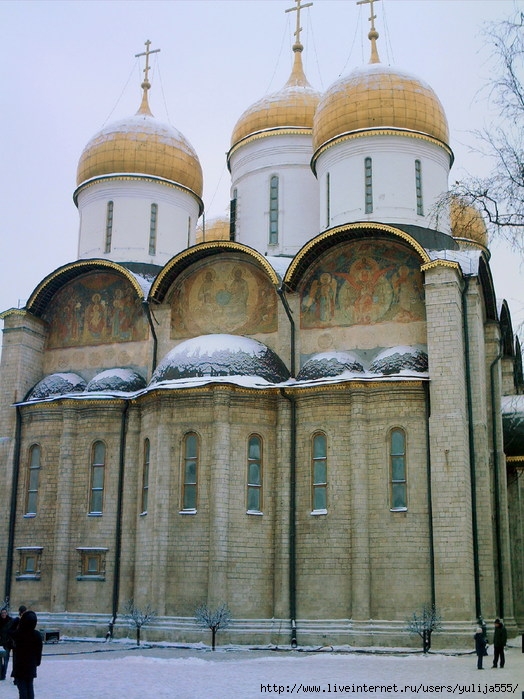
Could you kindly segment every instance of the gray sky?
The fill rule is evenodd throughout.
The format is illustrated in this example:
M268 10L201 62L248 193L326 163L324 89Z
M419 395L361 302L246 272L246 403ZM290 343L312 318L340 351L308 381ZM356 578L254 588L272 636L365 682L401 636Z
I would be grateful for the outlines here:
M24 304L37 284L54 269L77 258L78 213L72 200L78 160L89 139L105 124L135 113L139 107L143 66L135 58L149 38L153 49L162 49L152 59L150 106L156 118L172 123L191 142L201 160L204 176L204 200L207 220L227 212L229 200L229 175L224 161L233 128L243 111L264 95L280 89L290 75L295 14L284 11L295 6L294 0L76 0L0 0L4 71L0 117L0 167L2 212L0 239L0 311ZM461 179L466 171L482 175L490 164L469 149L475 142L471 132L489 123L487 96L479 93L492 71L482 27L485 22L505 18L524 8L524 0L381 0L375 4L381 61L413 73L432 85L447 112L455 161L449 181ZM340 76L369 60L369 6L357 6L355 0L314 0L314 5L302 12L303 59L307 78L316 89L325 90ZM515 324L524 321L524 289L520 258L498 242L492 245L492 267L498 297L508 299Z

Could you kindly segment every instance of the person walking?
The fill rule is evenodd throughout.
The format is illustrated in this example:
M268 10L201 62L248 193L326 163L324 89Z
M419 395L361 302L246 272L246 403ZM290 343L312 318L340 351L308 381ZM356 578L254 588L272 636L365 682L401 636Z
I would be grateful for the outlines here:
M11 640L9 636L9 632L13 623L13 619L9 616L7 608L3 607L0 611L0 680L5 680L8 666L11 648Z
M494 654L492 669L497 669L497 664L500 659L500 669L504 668L505 662L505 654L504 650L507 642L507 631L501 620L497 618L494 623L495 627L493 640Z
M485 636L481 627L478 627L474 636L475 644L475 651L477 655L477 669L482 670L483 668L483 659L486 654L487 656L487 642Z
M21 616L16 630L9 633L14 643L13 663L12 676L19 692L19 699L34 699L34 689L33 685L34 679L37 675L37 668L41 662L43 641L41 634L36 630L37 616L32 610L27 610Z

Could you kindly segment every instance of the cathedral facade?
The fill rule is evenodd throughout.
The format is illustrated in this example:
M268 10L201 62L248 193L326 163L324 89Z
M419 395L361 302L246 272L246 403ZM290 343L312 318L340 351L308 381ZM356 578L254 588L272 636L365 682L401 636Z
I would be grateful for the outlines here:
M380 63L374 27L370 33L371 61L319 93L310 86L302 69L298 0L293 72L285 86L246 109L234 128L227 160L231 178L230 217L203 225L202 172L196 152L181 132L156 120L149 109L148 44L142 102L136 115L109 125L93 137L80 156L74 199L80 214L78 258L45 276L23 308L5 311L0 376L2 574L5 600L36 608L43 623L68 635L105 635L109 622L117 635L129 633L121 618L127 601L156 609L157 619L143 631L149 639L189 642L202 638L193 616L197 606L227 604L234 621L222 638L241 643L386 645L411 644L405 620L424 605L436 605L444 625L435 642L469 644L479 619L503 618L511 632L524 631L524 444L521 424L522 362L507 303L497 301L490 269L486 230L479 213L456 201L435 217L453 161L446 116L436 93L419 78Z

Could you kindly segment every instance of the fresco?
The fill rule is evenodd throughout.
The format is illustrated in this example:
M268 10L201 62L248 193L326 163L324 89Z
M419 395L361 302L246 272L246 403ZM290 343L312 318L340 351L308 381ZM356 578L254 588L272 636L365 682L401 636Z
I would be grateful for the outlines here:
M172 300L171 336L173 339L213 333L225 333L248 334L277 331L277 299L275 290L262 271L255 266L244 261L224 260L213 262L208 260L205 265L182 280L175 290Z
M323 257L304 284L301 295L301 328L317 328L337 326L364 325L386 322L411 322L425 319L423 280L420 270L420 261L403 247L394 243L362 241L338 247Z
M68 284L55 295L44 317L49 324L48 348L59 348L144 340L147 336L147 324L140 300L129 283L117 274L97 273L86 275Z

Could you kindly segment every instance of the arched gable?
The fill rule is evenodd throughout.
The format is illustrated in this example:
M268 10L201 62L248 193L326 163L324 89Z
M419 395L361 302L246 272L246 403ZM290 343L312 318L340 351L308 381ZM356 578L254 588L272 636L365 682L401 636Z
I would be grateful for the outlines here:
M187 268L200 260L227 253L236 253L240 255L244 255L264 271L272 285L276 286L280 283L277 274L265 257L252 248L232 241L212 241L195 245L172 258L165 266L155 280L150 290L149 299L157 303L163 303L168 292L176 278Z
M425 250L411 235L400 229L385 224L371 223L354 223L336 227L322 233L311 240L299 251L288 269L283 282L289 290L295 291L303 275L315 259L325 251L340 242L359 239L377 240L381 238L393 240L401 240L411 246L420 258L421 264L430 263L430 258Z
M507 302L503 300L500 310L500 320L501 342L503 354L507 357L514 357L514 335L513 333L511 316Z
M43 315L52 297L69 282L89 272L98 271L112 271L127 279L135 291L140 301L144 301L144 291L133 274L126 268L112 261L95 259L96 260L80 260L60 267L46 277L33 291L26 305L26 310L39 317Z
M208 334L225 333L237 335L256 335L276 332L278 328L278 297L276 291L276 276L272 268L268 271L266 259L262 257L263 265L257 255L247 254L244 246L234 245L220 246L218 250L212 244L205 255L202 250L196 250L197 254L189 255L175 261L165 280L170 280L171 286L163 288L163 302L171 308L170 339L179 340Z
M496 320L498 319L496 298L494 284L490 268L487 260L485 256L481 255L479 259L479 264L478 273L482 288L485 305L487 319L492 320Z
M147 318L143 308L144 292L135 276L123 266L102 260L88 260L72 263L60 268L43 280L33 293L27 304L27 310L46 321L48 328L46 347L51 349L146 340L148 332Z

